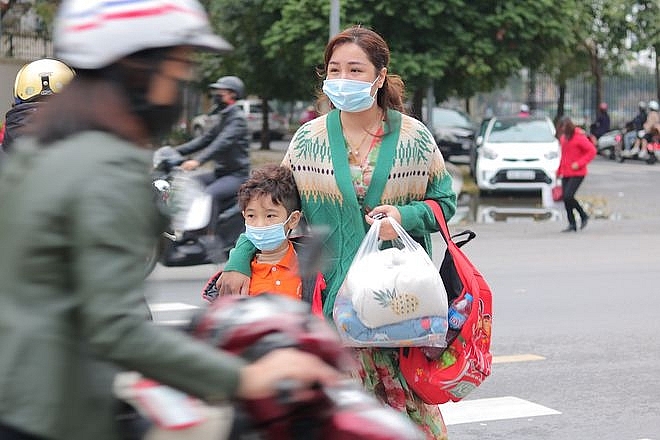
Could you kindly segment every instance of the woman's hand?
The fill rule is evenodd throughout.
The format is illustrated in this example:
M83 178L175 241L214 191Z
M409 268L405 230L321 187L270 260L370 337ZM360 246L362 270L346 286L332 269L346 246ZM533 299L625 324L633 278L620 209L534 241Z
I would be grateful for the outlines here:
M373 224L374 220L382 216L385 221L381 222L379 237L380 240L391 240L395 239L399 236L386 218L393 218L397 223L401 224L401 215L397 208L391 205L380 205L375 208L365 216L366 221L369 225Z
M245 399L257 399L275 396L279 390L277 386L286 381L293 381L301 385L301 392L317 383L324 385L333 385L342 377L341 373L314 355L292 348L285 348L272 351L255 362L244 367L240 373L240 381L236 396Z
M229 271L227 272L223 272L216 282L216 287L220 296L237 294L246 296L249 292L250 277L247 276L237 271Z

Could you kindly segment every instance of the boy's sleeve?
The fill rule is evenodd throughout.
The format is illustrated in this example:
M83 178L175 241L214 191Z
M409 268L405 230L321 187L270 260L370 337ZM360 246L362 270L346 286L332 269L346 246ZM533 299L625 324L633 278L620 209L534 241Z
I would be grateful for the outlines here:
M250 240L242 233L239 237L233 249L230 251L228 259L224 266L223 271L227 272L230 271L237 271L247 276L251 277L251 269L250 264L257 250Z

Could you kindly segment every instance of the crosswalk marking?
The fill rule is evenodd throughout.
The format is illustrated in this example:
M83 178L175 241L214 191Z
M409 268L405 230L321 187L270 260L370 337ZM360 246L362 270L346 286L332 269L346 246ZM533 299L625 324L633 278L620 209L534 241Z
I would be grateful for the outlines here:
M155 324L166 326L182 326L187 324L191 321L189 320L160 320L155 322L157 323Z
M159 303L151 304L150 308L152 312L164 312L181 311L198 309L200 307L192 305L183 303L175 302L169 303Z
M502 363L525 362L532 361L545 360L545 357L537 355L531 354L521 354L517 355L511 355L493 356L493 364Z
M559 411L512 396L490 398L460 401L461 402L451 402L439 405L446 425L450 425L519 418L562 414Z

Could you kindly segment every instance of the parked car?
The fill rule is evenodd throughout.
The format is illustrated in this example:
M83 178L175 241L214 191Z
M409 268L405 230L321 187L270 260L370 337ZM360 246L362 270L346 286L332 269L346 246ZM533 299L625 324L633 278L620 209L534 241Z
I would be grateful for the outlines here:
M475 125L468 115L458 110L440 107L435 107L432 114L431 129L436 142L445 160L449 160L453 156L459 156L468 155L474 143L475 137Z
M556 180L556 173L560 158L560 147L555 135L555 128L549 117L524 117L511 116L507 117L493 117L484 121L481 127L482 133L477 137L474 168L474 175L478 188L483 191L506 190L526 191L533 190L541 190L545 186L552 186Z
M247 119L248 131L252 139L256 139L260 138L263 124L262 103L260 100L253 99L237 100L237 104L242 106ZM192 135L196 137L205 133L218 122L218 117L217 107L214 106L209 112L199 115L192 119L191 124ZM276 112L269 105L269 119L268 123L271 139L276 140L282 139L288 131L288 125L286 118Z

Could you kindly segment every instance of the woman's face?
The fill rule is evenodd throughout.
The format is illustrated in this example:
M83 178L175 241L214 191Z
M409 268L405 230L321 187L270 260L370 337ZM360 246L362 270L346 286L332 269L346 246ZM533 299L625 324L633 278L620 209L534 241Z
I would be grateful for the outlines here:
M153 75L149 90L148 99L152 104L163 105L169 105L175 103L179 96L179 89L181 82L190 81L194 76L194 64L192 61L192 49L185 47L178 47L171 50L166 59L161 62L158 74Z
M370 83L379 78L374 87L381 87L388 69L384 68L378 71L361 47L354 43L343 43L335 48L328 63L327 70L327 79L345 79L356 80Z

